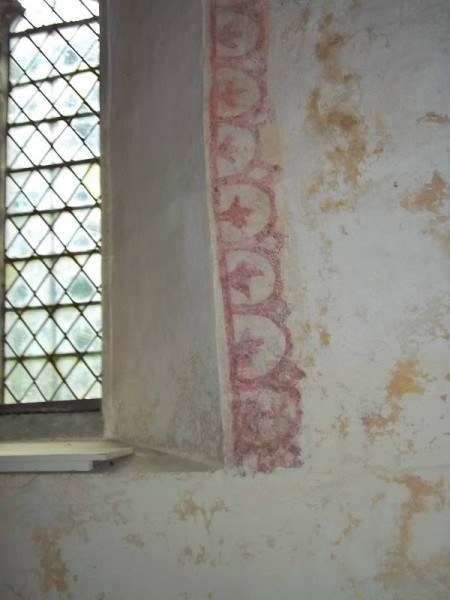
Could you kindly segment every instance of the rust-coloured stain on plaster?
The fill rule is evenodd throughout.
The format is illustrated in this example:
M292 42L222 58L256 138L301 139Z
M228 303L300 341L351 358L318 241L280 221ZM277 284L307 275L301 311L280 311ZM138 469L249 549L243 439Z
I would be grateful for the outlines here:
M337 199L333 199L329 198L320 203L320 208L321 212L327 214L335 214L340 212L344 210L350 210L354 208L354 204L351 200Z
M319 334L319 338L321 346L329 346L331 337L330 333L327 327L323 326L319 326L318 329Z
M434 171L431 180L423 185L417 192L402 201L401 205L406 209L413 213L416 213L420 211L428 211L435 214L439 214L444 204L445 200L449 198L450 194L450 185L444 180L439 172Z
M307 6L302 10L300 18L300 30L303 34L306 30L306 28L309 22L310 16L310 8L311 7Z
M424 212L430 215L428 234L429 232L446 256L450 257L450 231L448 227L448 222L450 217L449 212L450 185L442 176L438 171L434 171L429 182L425 183L415 192L404 199L401 204L404 208L413 214Z
M205 508L196 503L193 497L193 492L187 492L180 501L175 507L173 512L179 515L180 520L185 521L189 520L189 518L193 518L195 520L198 515L205 515Z
M362 520L355 517L349 513L347 513L347 523L341 534L337 540L332 544L335 546L339 545L345 538L350 538L353 533L361 524Z
M333 142L333 147L326 151L326 155L332 166L335 174L342 173L343 181L354 187L358 185L361 164L367 159L367 146L362 118L351 106L347 106L341 101L326 107L321 107L321 89L317 86L311 90L307 107L308 120L317 133Z
M68 592L68 584L67 580L68 574L68 570L61 554L60 543L61 531L58 529L50 529L36 528L32 536L32 540L38 556L40 564L40 586L42 594L49 594L53 589L57 592L60 598L64 598L69 597Z
M374 137L378 137L377 145L369 144L367 123L359 108L359 103L352 102L352 97L357 91L356 86L359 79L359 74L343 67L342 53L351 39L348 35L337 30L333 13L325 13L319 21L317 29L318 39L315 45L315 57L319 66L324 84L318 83L310 90L306 106L306 125L318 138L324 146L323 155L325 159L322 169L316 173L306 188L306 195L308 200L325 193L329 196L321 199L319 206L320 211L325 214L351 210L355 208L358 197L363 166L369 157L381 154L390 137L383 124L382 115L377 117ZM339 196L333 199L333 194L339 189Z
M387 396L388 400L398 399L402 398L405 394L420 394L424 392L424 389L417 379L426 379L426 375L419 369L418 361L414 359L407 359L398 363L392 372L389 382L386 388Z
M410 394L421 394L425 391L420 380L427 380L427 375L421 371L417 360L409 358L397 363L391 373L389 381L386 387L386 398L388 410L386 414L374 413L362 417L362 422L368 436L374 439L382 435L392 433L393 427L399 420L404 410L403 406L400 402L405 395Z
M340 415L332 426L333 430L337 431L337 432L341 438L345 438L348 436L349 432L349 421L348 417L344 417L343 415Z
M345 47L347 40L341 33L334 31L324 31L322 39L316 43L315 50L316 57L320 62L322 66L324 78L329 82L334 84L339 83L346 83L356 78L353 73L344 73L341 66L339 54L341 50ZM327 29L327 26L321 29Z
M410 497L401 506L399 525L395 546L390 555L391 557L380 576L385 583L391 583L402 580L406 577L415 576L421 579L426 572L437 571L436 578L449 585L448 569L450 565L450 558L449 554L437 556L433 564L419 564L412 558L410 550L412 538L412 527L417 516L424 512L432 502L438 511L444 509L446 504L443 481L439 480L435 483L431 483L414 474L407 473L401 477L394 478L392 481L405 486Z
M341 64L341 52L348 42L348 37L337 31L330 29L334 19L333 13L326 13L321 19L318 27L321 37L315 46L315 55L321 66L324 79L330 83L335 84L346 84L359 78L355 73L344 73Z
M311 10L309 5L303 8L298 17L294 18L289 24L286 29L284 35L287 37L294 37L297 47L306 31L310 20L311 14Z
M145 543L140 534L136 533L130 533L126 535L122 537L122 539L129 544L136 547L137 548L141 549L145 547Z
M277 221L277 207L273 183L280 170L281 151L274 113L268 94L266 77L268 35L267 30L268 0L216 0L211 4L210 37L211 81L209 111L209 148L213 212L216 228L220 282L223 296L231 394L232 438L231 461L238 466L255 471L270 471L278 467L299 467L301 463L298 441L301 420L300 397L298 382L304 375L293 359L293 340L287 321L290 310L284 298L280 259L284 239Z
M376 494L372 499L371 505L373 506L381 501L386 497L386 493L384 492L380 492Z
M436 227L432 227L431 232L432 236L438 243L442 250L444 254L450 258L450 231L444 231Z
M180 500L173 509L173 513L178 515L179 519L182 521L197 520L197 516L203 519L207 531L209 534L213 518L218 513L226 513L230 512L230 508L226 504L224 500L220 498L216 499L209 507L202 504L198 504L195 500L192 492L186 492L180 499Z
M433 111L429 111L423 116L417 119L417 123L423 122L428 123L433 123L443 125L450 125L450 116L447 114L437 113Z
M327 30L333 22L334 21L334 17L333 13L329 12L323 14L319 22L318 27L319 32L323 32Z
M183 565L194 564L198 566L207 563L208 559L205 546L200 546L198 550L194 551L190 546L185 546L179 555L177 560L178 564Z

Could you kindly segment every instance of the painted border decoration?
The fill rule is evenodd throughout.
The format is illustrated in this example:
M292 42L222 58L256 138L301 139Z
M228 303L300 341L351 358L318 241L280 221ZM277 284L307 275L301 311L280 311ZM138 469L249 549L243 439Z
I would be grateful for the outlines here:
M293 349L292 337L286 322L290 312L284 297L280 260L284 239L277 227L277 212L274 183L281 167L264 159L263 129L274 123L274 114L267 93L267 32L268 6L266 0L212 0L210 17L210 44L209 150L211 178L211 192L217 239L219 274L223 296L226 334L230 372L233 464L248 471L271 471L277 467L289 468L301 466L298 439L301 421L300 395L297 382L305 375L292 359Z

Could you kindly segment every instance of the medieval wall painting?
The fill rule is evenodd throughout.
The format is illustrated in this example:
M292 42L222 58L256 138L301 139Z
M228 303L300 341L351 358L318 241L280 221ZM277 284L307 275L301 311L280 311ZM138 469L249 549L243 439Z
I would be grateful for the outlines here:
M209 145L211 188L218 251L219 273L223 297L231 395L232 459L235 465L256 471L270 471L278 467L297 467L301 465L298 437L301 418L300 397L298 383L304 374L292 359L293 349L292 337L286 322L289 315L289 307L283 297L283 284L280 264L283 236L277 225L277 201L274 190L274 181L281 169L264 155L263 133L275 120L267 89L267 29L268 5L265 0L237 1L212 1L210 16L210 58Z

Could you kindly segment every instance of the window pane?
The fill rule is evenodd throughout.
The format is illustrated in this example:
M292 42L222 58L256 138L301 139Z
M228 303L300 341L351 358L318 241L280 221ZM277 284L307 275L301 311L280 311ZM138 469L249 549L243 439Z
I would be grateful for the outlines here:
M10 124L26 123L31 120L36 121L51 118L65 117L99 110L99 81L96 72L86 70L66 77L57 77L49 81L42 81L37 89L36 84L26 84L15 87L11 92L8 112Z
M12 85L25 84L30 82L72 73L82 69L97 68L99 63L99 33L98 24L67 26L59 30L31 33L26 36L14 37L10 47L10 52L12 67L10 76Z
M10 40L10 92L8 110L5 241L5 301L4 310L5 338L4 342L5 362L4 403L21 403L92 398L101 396L101 244L99 107L99 43L98 0L22 0L26 13L16 25Z
M35 0L21 0L21 4L26 9L25 18L20 20L14 31L19 32L25 30L31 27L37 27L66 22L76 21L98 16L98 12L99 4L98 0L55 0L51 1Z

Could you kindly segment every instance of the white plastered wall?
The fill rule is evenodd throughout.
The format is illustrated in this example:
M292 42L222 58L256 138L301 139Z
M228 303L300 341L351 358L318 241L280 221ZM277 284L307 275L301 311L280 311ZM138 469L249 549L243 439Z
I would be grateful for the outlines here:
M227 473L153 473L144 457L95 475L5 476L0 479L0 595L1 599L151 600L273 600L446 600L450 597L449 432L449 272L448 227L450 102L449 97L449 4L444 0L397 2L385 0L342 0L330 1L274 0L270 3L269 86L278 125L271 144L283 168L277 183L278 210L287 241L283 253L283 271L296 355L307 376L302 383L303 422L300 437L304 465L301 469L245 477ZM201 36L202 15L197 2L147 2L127 1L130 14L138 17L142 27L155 28L155 16L172 26L154 37L144 36L138 48L130 46L119 67L133 79L135 114L127 121L110 123L121 133L135 122L143 126L151 100L141 92L134 62L141 56L162 82L156 93L165 93L174 73L169 61L161 71L161 55L198 53L198 46L185 46L185 31L193 26ZM148 164L173 183L173 174L155 147ZM188 85L188 96L179 102L196 103L201 114L202 95ZM180 123L178 129L195 134L196 144L204 137L200 127ZM115 145L121 167L133 168L121 145ZM126 214L124 232L131 236L138 225ZM129 267L130 272L144 259L136 253ZM123 376L132 371L147 376L137 362ZM167 249L160 255L163 262L174 255ZM141 292L151 296L151 288L141 283ZM147 343L138 334L128 342ZM178 353L177 347L168 343L167 352ZM174 227L181 216L174 208Z

